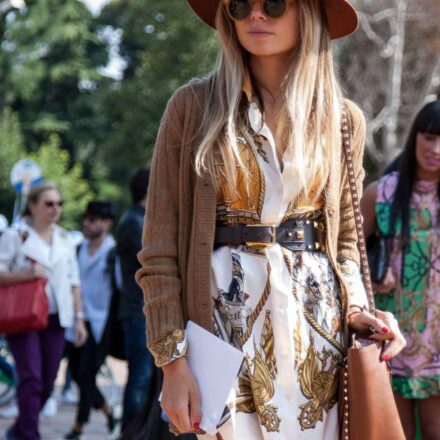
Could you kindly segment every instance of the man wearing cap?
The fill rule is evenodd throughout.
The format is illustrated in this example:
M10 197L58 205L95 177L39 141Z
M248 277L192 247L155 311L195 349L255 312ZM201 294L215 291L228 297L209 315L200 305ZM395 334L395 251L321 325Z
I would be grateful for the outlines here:
M114 218L114 210L110 203L102 201L92 201L88 205L83 218L83 231L86 238L79 246L77 251L82 287L82 296L84 307L84 317L89 335L88 341L82 347L73 349L69 360L73 376L80 390L80 398L77 410L76 421L72 429L64 438L68 440L78 440L82 438L83 427L88 421L92 407L102 411L107 419L107 426L110 434L115 436L118 425L112 410L99 390L96 385L96 375L108 352L109 339L107 324L113 289L115 239L109 234Z

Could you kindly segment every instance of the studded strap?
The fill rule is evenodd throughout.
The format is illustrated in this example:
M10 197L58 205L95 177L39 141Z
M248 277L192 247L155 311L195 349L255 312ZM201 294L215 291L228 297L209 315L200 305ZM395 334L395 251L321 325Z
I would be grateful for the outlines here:
M353 162L353 155L351 146L350 127L350 122L347 109L344 105L342 116L341 127L342 129L343 147L345 158L345 162L347 170L351 195L358 239L358 249L359 249L363 279L369 303L369 309L372 314L376 315L376 310L370 273L368 262L365 239L363 229L359 195L357 189L355 172Z
M363 230L359 196L357 189L355 172L353 162L353 155L351 146L350 127L350 121L347 108L344 105L343 110L341 123L342 141L349 182L358 239L358 248L360 255L362 273L365 287L369 303L369 309L372 314L376 314L373 292L370 273L367 256L365 239ZM340 436L341 440L350 440L349 400L348 385L348 380L349 372L347 358L344 361L341 372L340 392L339 409L341 415L340 422Z

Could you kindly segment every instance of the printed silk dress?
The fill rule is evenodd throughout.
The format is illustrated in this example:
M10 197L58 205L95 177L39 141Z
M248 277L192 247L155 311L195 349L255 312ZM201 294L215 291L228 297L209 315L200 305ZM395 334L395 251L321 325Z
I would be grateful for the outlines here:
M425 181L417 181L410 202L411 213L410 218L410 238L408 247L403 256L397 239L393 240L390 255L390 267L397 282L396 287L389 293L376 295L376 304L378 308L394 312L408 345L391 363L393 375L393 389L405 397L415 399L423 399L440 394L440 231L439 218L440 206L436 183ZM379 181L375 208L378 227L381 233L386 236L390 233L390 215L392 199L397 186L399 174L396 172L385 176ZM402 225L398 224L396 233L399 234Z
M341 304L337 280L327 257L323 252L291 251L276 244L264 249L246 246L222 246L214 251L212 257L212 294L215 330L218 336L244 352L245 360L229 399L219 430L223 440L335 440L339 437L337 409L338 376L342 355L337 348L342 342ZM240 198L228 192L227 185L221 185L217 198L217 221L222 224L236 223L278 225L288 219L301 217L318 223L322 221L319 210L322 206L322 200L313 206L307 206L295 177L294 159L284 154L282 170L278 160L273 136L263 121L258 105L251 101L248 111L251 133L238 140L242 157L251 171L252 179L248 194L239 186ZM354 304L366 305L366 297L357 265L350 261L339 262L347 282L359 298ZM199 439L207 440L216 438L208 435L200 435ZM327 340L317 332L316 328L328 335Z

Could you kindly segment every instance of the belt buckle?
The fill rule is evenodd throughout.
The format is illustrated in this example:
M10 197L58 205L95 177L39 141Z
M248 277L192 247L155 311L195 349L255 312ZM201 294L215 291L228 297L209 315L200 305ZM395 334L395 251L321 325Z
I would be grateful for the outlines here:
M248 227L266 227L271 229L271 235L272 233L271 241L269 242L245 242L245 245L251 247L266 248L275 245L277 242L277 235L276 237L277 230L277 226L275 225L252 224L249 224L245 226Z

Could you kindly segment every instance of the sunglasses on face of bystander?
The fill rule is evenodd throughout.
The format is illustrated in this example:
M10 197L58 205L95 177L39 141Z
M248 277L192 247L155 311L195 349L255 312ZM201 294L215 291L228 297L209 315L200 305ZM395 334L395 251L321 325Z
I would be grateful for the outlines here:
M250 17L253 8L253 4L257 2L259 3L264 14L269 18L276 19L283 17L286 13L290 4L291 4L293 0L223 0L229 18L235 21L241 21Z
M64 202L60 200L61 201L52 201L46 200L44 203L44 205L48 208L52 208L56 207L60 208L62 207Z

